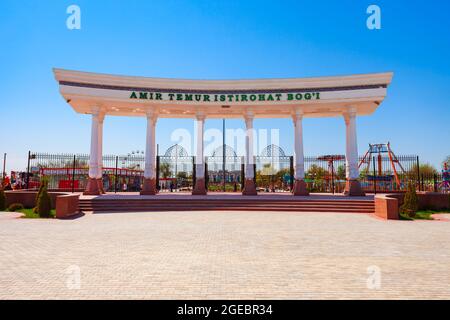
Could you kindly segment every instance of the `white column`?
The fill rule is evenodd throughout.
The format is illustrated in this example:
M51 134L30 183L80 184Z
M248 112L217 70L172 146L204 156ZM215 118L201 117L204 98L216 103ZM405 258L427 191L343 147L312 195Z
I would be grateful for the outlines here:
M196 155L195 159L196 167L196 178L203 178L205 177L204 158L204 127L205 115L199 112L196 116Z
M157 115L152 112L147 112L147 123L146 140L145 163L144 178L149 179L156 179L156 142L155 144L156 138L156 134L155 132L157 119Z
M98 175L98 159L99 127L99 108L95 107L92 110L92 114L91 137L90 155L89 166L89 178L96 179Z
M245 179L253 179L255 174L253 168L254 170L254 141L253 122L254 116L252 112L247 112L244 117L246 126L245 155Z
M355 180L359 178L358 159L357 141L356 124L356 110L352 109L344 114L344 118L346 126L346 178L349 180Z
M303 138L303 133L302 126L303 112L298 109L293 117L294 127L294 137L295 169L294 176L295 180L304 180L305 175L304 168L304 161Z
M102 178L103 168L103 148L102 150L103 142L103 124L105 116L105 114L103 113L99 113L98 118L98 156L97 154L98 167L97 178L100 179Z

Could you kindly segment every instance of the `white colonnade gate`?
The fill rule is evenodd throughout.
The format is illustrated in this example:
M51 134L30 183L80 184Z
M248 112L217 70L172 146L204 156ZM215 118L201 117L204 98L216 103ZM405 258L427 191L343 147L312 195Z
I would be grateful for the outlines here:
M302 120L308 117L342 117L346 125L346 181L345 194L352 196L365 195L359 182L356 118L360 116L371 115L380 105L387 95L387 89L392 80L393 73L381 73L330 77L244 80L190 80L121 76L57 69L53 69L60 88L60 92L68 104L78 113L92 115L89 170L89 180L84 194L97 195L104 193L101 181L102 173L102 155L103 123L105 116L134 116L147 118L146 144L144 182L141 195L153 195L157 193L156 182L156 125L158 118L193 118L196 124L196 142L195 155L196 181L192 194L197 195L206 195L204 155L204 127L206 119L239 118L244 119L246 128L245 155L245 170L244 195L257 195L254 180L254 154L253 123L255 118L292 118L294 127L295 172L294 195L308 195L305 180Z

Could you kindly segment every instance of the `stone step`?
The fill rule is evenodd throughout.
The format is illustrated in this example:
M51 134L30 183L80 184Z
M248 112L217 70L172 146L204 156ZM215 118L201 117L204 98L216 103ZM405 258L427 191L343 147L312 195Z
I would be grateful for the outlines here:
M261 211L259 212L267 211L290 212L326 212L359 213L373 213L375 210L367 209L341 208L286 208L282 209L275 207L267 207L262 210L260 208L244 207L219 207L215 208L195 207L190 207L182 208L178 207L174 208L160 207L149 208L145 207L140 207L134 208L127 210L120 208L113 207L109 208L103 208L99 209L93 208L86 208L81 211L86 212L103 213L110 212L137 212L142 211L146 212L169 211Z
M85 199L80 199L79 207L81 211L104 212L120 212L143 211L157 211L220 210L261 211L273 211L300 212L304 211L317 212L339 212L372 213L375 211L374 200L270 200L253 198L253 199L185 199Z

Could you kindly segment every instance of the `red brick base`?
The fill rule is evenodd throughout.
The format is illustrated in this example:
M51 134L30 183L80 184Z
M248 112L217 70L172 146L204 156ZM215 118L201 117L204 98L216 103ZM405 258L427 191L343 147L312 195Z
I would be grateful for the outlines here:
M105 194L106 192L104 190L103 184L103 180L104 179L101 178L97 179L98 185L98 186L100 194Z
M150 179L144 178L143 185L143 187L140 193L142 195L156 195L157 193L156 183L156 179Z
M346 183L344 193L344 195L349 196L365 196L365 192L362 189L360 182L357 180L347 180Z
M100 195L101 193L101 191L99 187L99 183L98 179L92 178L89 177L86 189L83 193L85 195Z
M203 178L197 178L196 181L194 188L192 192L192 195L206 195L207 193L205 183L205 179Z
M244 188L242 192L243 195L248 196L256 196L257 194L257 193L254 180L252 179L246 179L244 184Z
M60 219L69 218L75 215L79 214L79 195L77 194L70 194L68 195L62 195L57 197L56 200L56 218Z
M307 191L307 186L304 180L295 180L294 185L293 192L292 192L294 196L308 196L309 194L308 189Z

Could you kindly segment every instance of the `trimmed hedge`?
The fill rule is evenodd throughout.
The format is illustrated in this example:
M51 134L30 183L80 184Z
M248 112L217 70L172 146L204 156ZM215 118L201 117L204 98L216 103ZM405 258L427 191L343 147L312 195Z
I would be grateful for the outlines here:
M8 211L11 212L17 212L25 208L24 207L21 203L15 203L11 204L8 208Z
M47 191L48 181L47 179L42 179L41 184L37 197L36 206L33 210L36 213L42 218L47 218L51 217L51 210L52 206L51 199Z
M400 215L405 216L410 218L414 218L419 208L418 197L416 191L415 184L410 181L408 184L408 188L404 198L403 204L400 208Z

